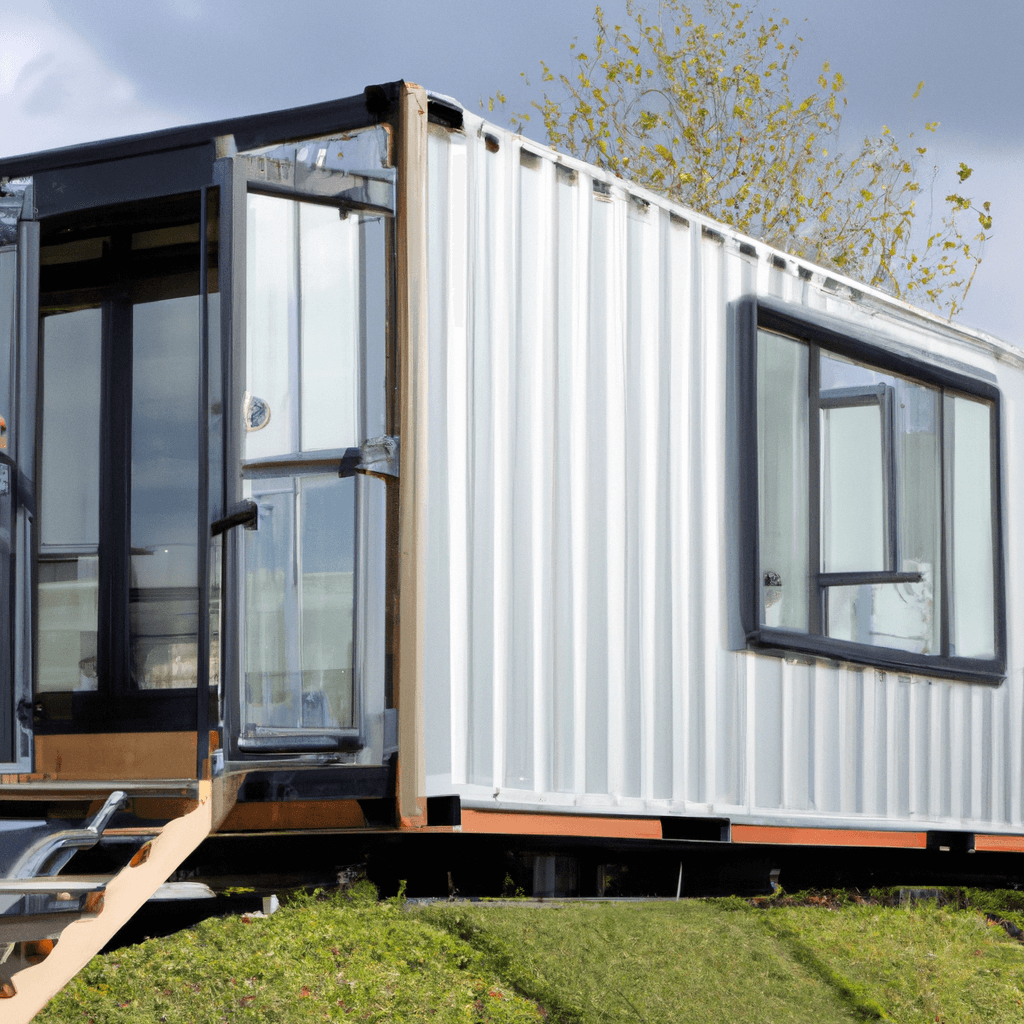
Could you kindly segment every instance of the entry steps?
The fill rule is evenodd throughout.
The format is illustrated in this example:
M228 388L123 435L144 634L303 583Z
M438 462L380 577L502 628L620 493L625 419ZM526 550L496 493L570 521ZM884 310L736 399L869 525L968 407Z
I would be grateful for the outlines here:
M124 867L114 875L64 875L58 874L77 852L96 846L106 825L128 797L124 790L115 790L84 828L63 829L53 821L0 822L0 1019L6 1024L26 1024L78 972L149 899L190 898L211 894L193 883L167 884L167 879L213 829L211 783L199 782L197 802L193 810L155 830L128 830L137 841L129 844L131 855Z

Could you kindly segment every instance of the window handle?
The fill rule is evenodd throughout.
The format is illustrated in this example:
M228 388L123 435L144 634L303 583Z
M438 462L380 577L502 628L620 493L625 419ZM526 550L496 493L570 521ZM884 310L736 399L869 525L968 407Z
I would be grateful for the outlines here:
M249 530L257 530L258 504L251 499L244 499L230 507L227 515L211 524L211 536L218 536L235 527L242 526Z
M358 473L397 478L399 474L400 452L400 442L398 437L387 435L368 439L358 448L351 448L347 450L340 463L338 471L339 477L346 477Z

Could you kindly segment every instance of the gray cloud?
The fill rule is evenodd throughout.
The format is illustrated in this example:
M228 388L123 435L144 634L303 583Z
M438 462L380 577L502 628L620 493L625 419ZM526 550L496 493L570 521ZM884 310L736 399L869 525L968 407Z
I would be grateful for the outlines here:
M15 112L0 141L6 153L169 125L300 105L355 93L368 84L404 77L453 96L472 108L499 89L508 93L512 109L522 109L530 96L519 73L538 78L541 58L568 69L570 41L593 42L593 0L524 0L514 5L502 0L396 0L384 6L321 0L298 0L286 8L266 0L165 0L141 5L117 0L28 0L8 5L16 19L35 15L50 41L31 50L20 68L25 79L14 90L0 66L0 102ZM1017 197L1020 167L1024 160L1024 124L1017 75L1024 44L1024 5L1018 0L976 0L968 9L956 0L776 0L794 30L804 38L797 81L810 91L823 59L846 76L848 102L844 131L847 143L886 124L903 134L933 120L943 122L931 148L942 162L936 192L941 201L960 158L977 168L975 193L994 202L996 236L963 319L1024 345L1024 329L1004 295L1019 272L1013 241L1024 233L1024 212ZM624 16L624 0L602 4L611 21ZM916 102L909 100L921 79L927 86Z

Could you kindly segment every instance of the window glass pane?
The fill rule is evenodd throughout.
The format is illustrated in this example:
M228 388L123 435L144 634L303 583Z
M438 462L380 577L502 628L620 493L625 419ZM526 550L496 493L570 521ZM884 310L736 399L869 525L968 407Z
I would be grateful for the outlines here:
M39 638L37 660L37 691L97 690L96 650L97 632L98 557L90 556L55 560L40 560L38 568L38 608Z
M870 366L855 362L844 357L827 351L820 351L820 387L822 391L845 388L871 386L883 383L891 386L894 380L892 376Z
M295 492L293 479L259 481L253 485L251 496L259 505L258 530L244 533L245 555L246 648L244 719L243 727L295 725L299 718L299 708L295 706L300 689L289 677L289 665L298 664L298 604L294 544Z
M98 542L100 374L101 356L101 313L99 309L86 309L47 317L43 319L43 394L42 439L45 456L43 460L40 502L41 543L44 549L49 546L94 548Z
M764 331L758 332L757 357L760 581L764 625L804 631L808 628L808 365L808 346Z
M251 494L259 506L259 529L245 532L246 622L246 678L243 734L258 735L261 729L346 729L354 726L353 662L355 513L355 480L327 475L252 481Z
M304 451L360 445L358 396L360 331L360 225L356 215L341 219L336 208L298 203L300 227L301 340L301 446Z
M358 397L362 316L360 306L360 223L357 215L342 219L336 208L253 194L248 195L247 284L247 385L250 393L265 404L270 414L265 426L246 432L245 459L303 451L354 446L360 444Z
M885 553L885 484L883 470L881 406L876 404L821 409L821 520L822 570L828 572L883 570L887 568Z
M298 324L299 320L296 265L296 202L254 194L248 194L246 260L246 335L247 387L251 394L264 403L269 411L269 418L261 428L245 432L244 459L292 453L298 448L294 427L293 364L297 362Z
M991 405L961 396L946 396L947 438L950 454L952 521L950 535L952 577L951 654L964 657L993 657L995 652L991 456Z
M41 554L38 570L38 626L39 630L37 687L40 691L97 689L96 655L98 576L99 439L101 316L99 308L48 316L42 322L42 378L43 390L42 433L44 449L40 493Z
M299 479L300 504L301 606L303 725L352 727L354 723L352 674L353 658L353 603L355 520L355 482L353 478L308 477Z
M899 569L904 572L920 572L923 580L911 590L897 590L893 593L914 594L914 600L922 602L922 622L931 621L929 646L923 653L940 654L941 592L941 449L939 433L940 391L894 377L897 486ZM888 632L900 634L894 624ZM898 607L893 616L898 619L900 615Z
M0 412L10 429L15 411L13 405L14 363L12 358L17 326L16 278L17 256L13 249L0 251ZM9 449L9 438L7 432L0 432L0 449ZM13 455L13 449L7 453Z
M140 689L192 687L196 685L198 608L197 573L198 404L199 300L195 295L134 305L133 310L133 354L130 617L133 679Z
M940 624L933 605L934 581L930 567L923 570L921 581L853 586L837 586L827 588L827 635L834 639L898 649L928 655L940 654Z

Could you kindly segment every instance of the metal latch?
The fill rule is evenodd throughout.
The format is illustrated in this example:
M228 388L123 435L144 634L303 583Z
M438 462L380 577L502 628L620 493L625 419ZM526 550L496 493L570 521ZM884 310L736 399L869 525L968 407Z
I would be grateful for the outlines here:
M358 473L391 477L395 478L399 477L400 445L399 437L385 435L368 439L357 449L349 449L341 461L338 472L339 476L343 477Z
M256 502L250 499L243 499L242 501L230 507L227 515L211 524L211 535L216 536L222 534L235 527L242 526L250 530L256 530L258 521L258 506Z

